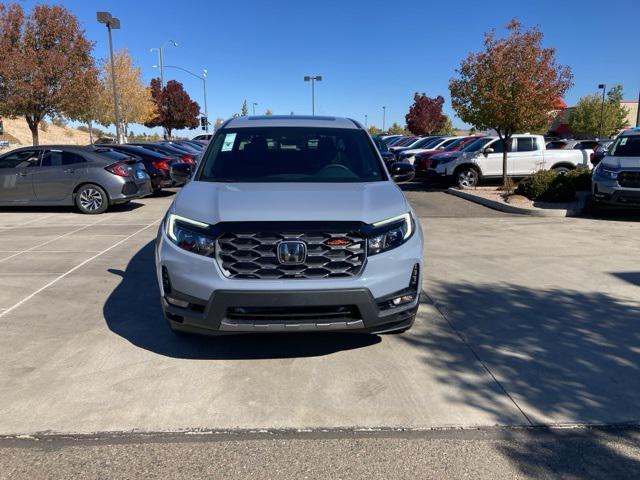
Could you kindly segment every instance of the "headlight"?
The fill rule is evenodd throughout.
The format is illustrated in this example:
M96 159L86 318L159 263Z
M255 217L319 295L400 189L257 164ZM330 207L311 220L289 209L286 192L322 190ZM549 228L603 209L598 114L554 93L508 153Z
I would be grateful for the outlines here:
M368 239L368 254L372 255L386 251L397 247L404 243L412 234L414 230L414 221L410 214L407 213L402 215L390 218L373 224L374 230L372 234Z
M618 171L610 169L605 168L601 162L596 170L598 175L609 179L617 179L618 173Z
M169 213L165 223L166 233L169 239L177 246L189 252L205 256L212 257L215 255L215 238L209 235L206 230L209 226L208 224L183 217L175 214Z

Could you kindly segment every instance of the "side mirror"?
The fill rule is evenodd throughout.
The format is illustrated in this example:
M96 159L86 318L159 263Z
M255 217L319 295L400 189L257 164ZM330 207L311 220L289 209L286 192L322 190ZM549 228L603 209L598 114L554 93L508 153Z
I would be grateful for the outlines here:
M401 183L410 181L414 178L415 174L415 170L414 166L408 163L404 162L396 162L390 165L389 171L393 180L397 183Z
M488 147L483 150L483 154L486 156L492 153L494 153L495 150L493 148L489 147Z
M190 179L193 171L192 168L192 164L186 163L179 163L172 166L170 172L170 176L173 181L177 186L181 186L186 184Z

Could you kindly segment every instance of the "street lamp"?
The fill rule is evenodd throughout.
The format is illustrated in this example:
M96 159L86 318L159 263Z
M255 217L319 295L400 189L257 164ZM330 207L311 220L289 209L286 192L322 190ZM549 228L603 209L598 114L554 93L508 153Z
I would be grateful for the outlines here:
M158 51L158 63L160 71L160 89L162 90L164 86L164 64L163 51L165 47L169 44L173 45L174 47L178 47L178 45L174 40L169 39L161 46L157 48L151 48L149 52Z
M385 133L385 129L386 111L386 106L384 106L382 107L383 111L382 130L382 133Z
M602 89L602 99L601 108L600 123L599 128L598 139L602 138L603 121L604 109L605 98L606 88L606 84L599 84L597 89Z
M253 114L255 117L256 113L256 107L258 104L257 102L253 102L252 104L253 110Z
M315 113L315 98L314 85L315 81L322 81L322 76L318 75L316 76L304 76L304 81L306 82L310 81L311 82L312 92L312 114L314 117Z
M120 20L114 17L108 12L97 12L97 20L98 22L106 25L108 30L109 43L111 70L114 107L114 118L116 130L116 143L121 143L121 135L120 120L116 81L116 75L114 63L112 37L111 29L120 29Z
M368 126L368 115L366 114L364 115L365 119L365 130Z
M207 103L207 95L206 80L208 72L205 68L201 76L193 72L181 67L170 65L165 65L164 68L171 68L180 70L193 76L199 79L203 82L204 102L204 115L207 120L205 126L205 130L208 134L209 130L208 112ZM153 68L158 68L158 66L154 64Z

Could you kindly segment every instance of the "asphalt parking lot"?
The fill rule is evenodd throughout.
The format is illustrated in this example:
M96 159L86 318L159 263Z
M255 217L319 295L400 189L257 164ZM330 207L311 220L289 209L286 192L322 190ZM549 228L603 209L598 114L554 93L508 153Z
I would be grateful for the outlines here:
M617 218L613 220L537 218L506 215L412 184L406 190L422 221L426 242L426 271L423 300L415 327L406 335L309 335L176 338L163 323L153 268L153 242L159 221L173 197L148 198L99 216L85 216L63 209L0 210L0 319L4 331L0 339L0 435L46 432L81 433L125 431L158 432L187 430L385 428L420 429L455 427L517 427L638 424L640 420L640 329L640 223Z

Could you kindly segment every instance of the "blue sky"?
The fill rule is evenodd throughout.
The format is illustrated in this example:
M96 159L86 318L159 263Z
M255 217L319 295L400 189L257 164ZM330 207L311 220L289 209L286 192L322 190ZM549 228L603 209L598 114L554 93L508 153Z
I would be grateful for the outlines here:
M370 124L381 126L383 104L387 107L387 126L395 121L402 124L415 91L445 96L445 112L454 116L449 103L448 82L460 62L469 52L481 50L484 32L492 28L502 32L510 18L518 17L526 27L539 25L545 35L544 45L557 48L557 61L572 66L575 84L566 97L567 103L572 104L583 95L595 92L599 83L623 85L626 99L637 99L640 88L640 67L637 52L640 41L640 0L618 0L613 4L591 1L526 1L498 0L487 2L460 0L456 2L329 0L311 2L306 0L166 1L103 1L65 0L60 2L78 16L88 37L95 42L95 55L100 58L108 53L106 28L96 22L95 11L105 9L121 20L122 29L114 32L114 48L128 48L136 64L142 68L145 82L157 75L157 55L148 51L169 39L175 40L180 46L165 49L165 63L198 72L205 68L209 71L208 90L209 118L226 118L239 111L243 100L258 103L257 114L269 108L276 114L306 114L311 112L310 85L302 81L304 75L323 75L323 81L316 86L316 114L347 116L363 121L366 113ZM174 78L182 82L192 97L202 105L202 82L179 71L166 69L165 79ZM20 2L29 10L36 2L29 0ZM461 126L462 122L454 117L454 125Z

